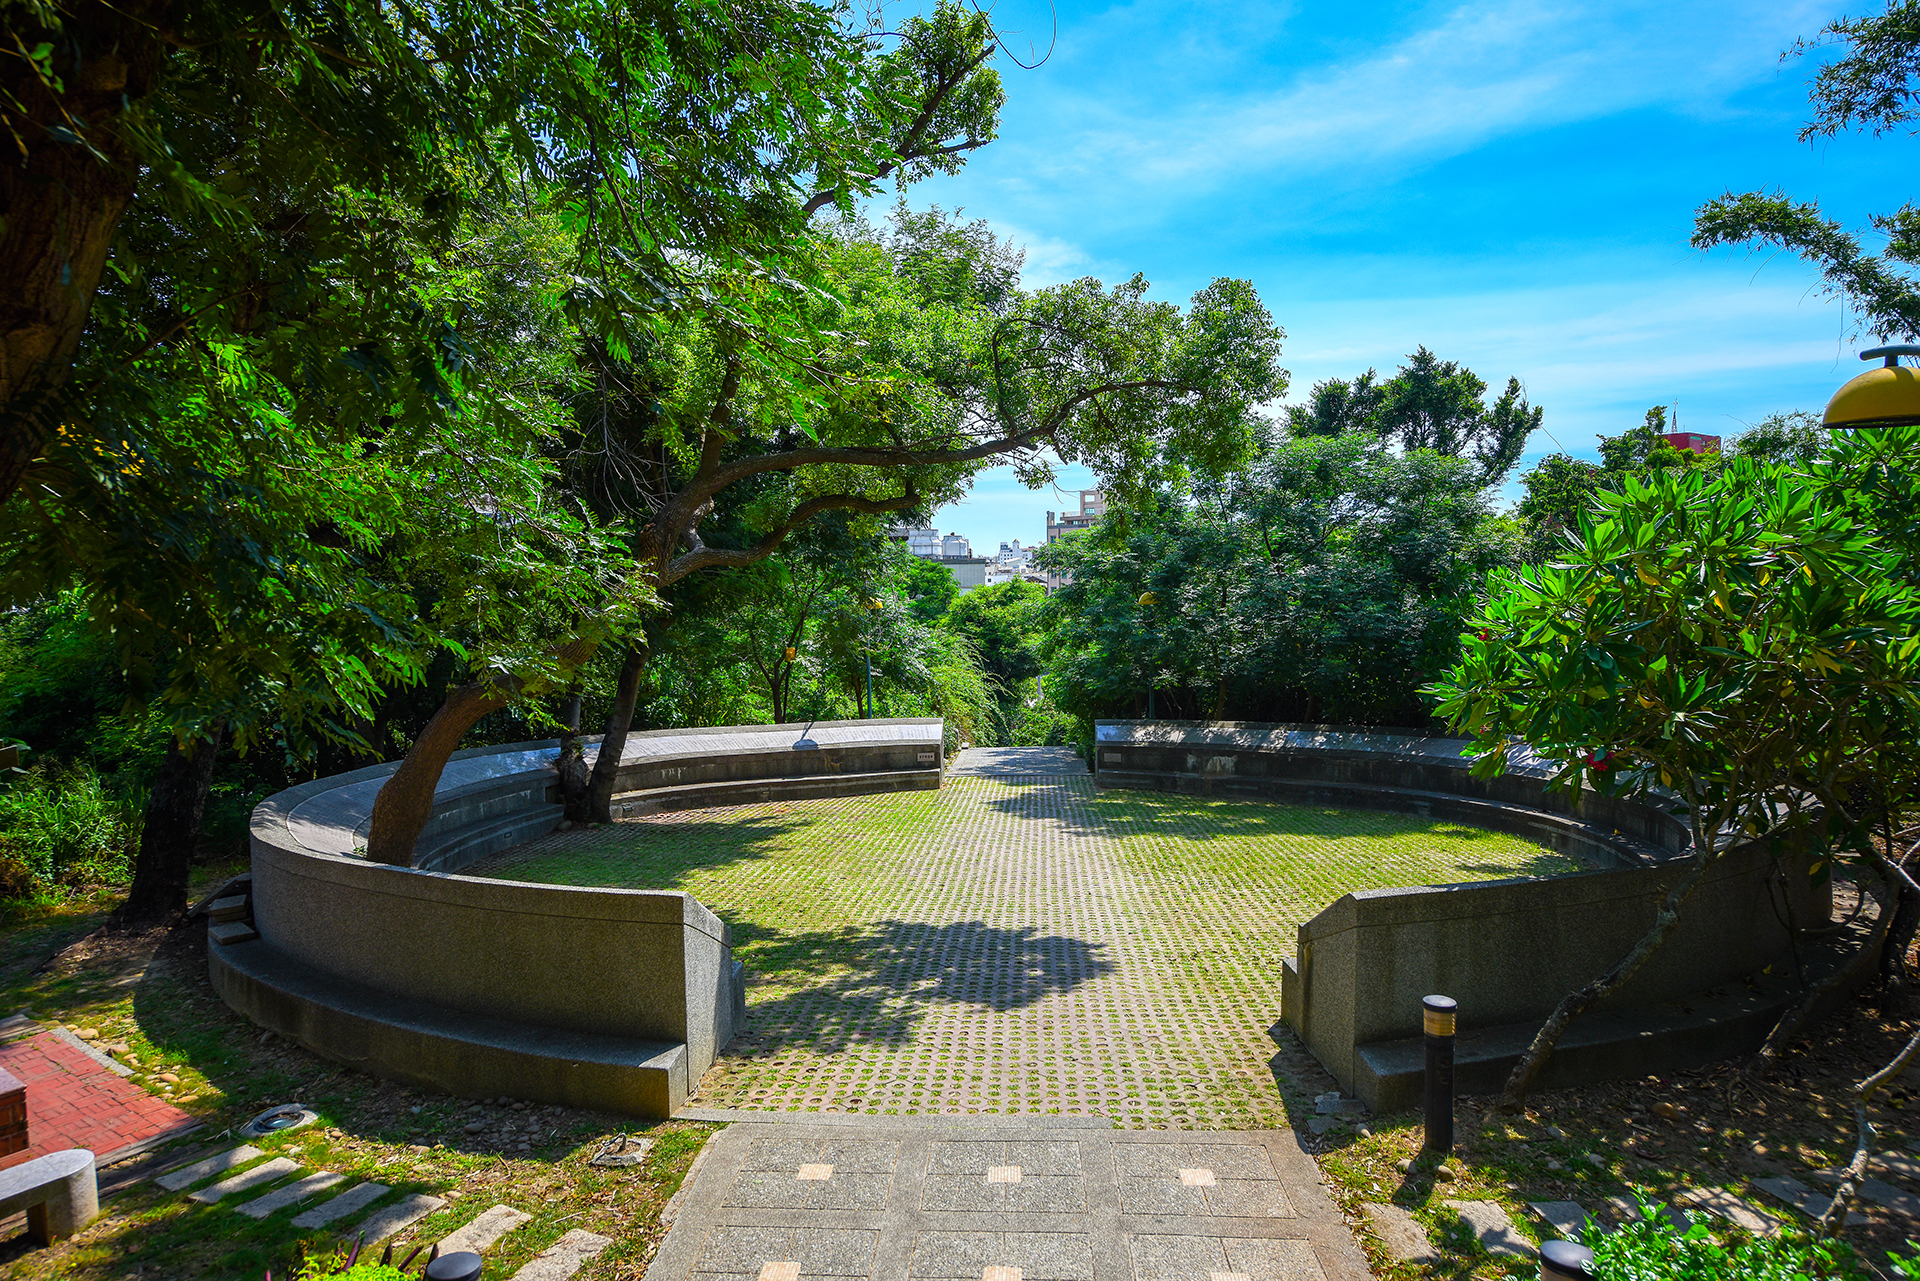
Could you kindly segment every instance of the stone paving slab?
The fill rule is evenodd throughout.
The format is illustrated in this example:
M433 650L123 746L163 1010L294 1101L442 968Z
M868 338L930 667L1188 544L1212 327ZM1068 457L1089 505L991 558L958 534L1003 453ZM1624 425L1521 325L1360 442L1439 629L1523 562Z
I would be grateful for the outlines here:
M1010 1118L984 1124L934 1118L815 1117L802 1120L728 1113L734 1123L713 1137L688 1181L670 1231L646 1274L646 1281L1358 1281L1370 1275L1353 1237L1319 1183L1318 1171L1290 1131L1188 1133L1116 1131L1091 1125L1019 1124Z
M447 1205L443 1198L422 1194L415 1194L377 1212L355 1228L349 1230L350 1235L370 1245L380 1242Z
M208 1204L213 1204L236 1192L245 1191L277 1180L295 1172L300 1168L297 1162L283 1157L276 1157L235 1176L189 1194L191 1200Z
M362 1183L299 1215L292 1221L295 1227L306 1229L320 1227L358 1211L384 1195L391 1189L386 1185L370 1182Z
M566 1281L585 1264L612 1244L612 1239L583 1229L573 1229L514 1273L512 1281Z
M229 1151L212 1156L159 1177L154 1181L162 1188L169 1191L177 1191L264 1155L263 1151L250 1145L242 1145Z
M504 1236L532 1220L533 1215L503 1204L496 1204L437 1243L441 1254L463 1251L482 1253Z
M258 1219L263 1219L277 1211L305 1200L319 1192L343 1182L346 1177L338 1173L322 1171L311 1174L237 1207L240 1213Z

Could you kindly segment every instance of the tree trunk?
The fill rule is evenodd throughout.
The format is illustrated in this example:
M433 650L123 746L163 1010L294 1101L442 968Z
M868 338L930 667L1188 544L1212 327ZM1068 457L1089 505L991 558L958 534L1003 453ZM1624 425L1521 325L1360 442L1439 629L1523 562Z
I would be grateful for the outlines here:
M583 822L588 820L587 794L589 778L582 747L578 739L582 697L577 685L569 699L564 720L565 731L562 736L559 756L556 766L564 819L571 822Z
M212 775L226 732L224 723L214 726L209 737L196 738L185 751L176 743L170 743L149 792L132 884L127 897L115 914L117 924L139 927L161 924L186 912L192 862L197 846Z
M609 712L599 750L587 790L587 810L589 821L611 822L611 802L626 738L634 716L640 684L650 651L643 640L628 649L619 674L614 701Z
M1593 981L1566 996L1552 1012L1510 1074L1494 1110L1515 1113L1523 1110L1528 1092L1545 1067L1559 1039L1574 1018L1633 976L1666 939L1678 922L1678 910L1700 882L1707 868L1715 861L1718 851L1710 845L1697 848L1686 874L1670 889L1653 925L1619 962Z
M433 798L446 763L465 735L482 717L505 706L508 698L491 682L474 682L455 688L418 736L412 749L377 794L373 808L367 853L370 860L401 866L411 866L418 836L432 814Z
M0 161L0 237L0 502L11 495L65 416L57 405L119 223L134 194L138 165L117 129L125 109L152 89L166 55L154 32L174 24L162 5L137 2L119 7L87 2L67 7L62 31L46 30L25 17L32 9L10 11L7 33L16 45L0 63L0 111L14 130L10 154ZM56 96L22 54L42 43L53 45L53 72L63 88ZM77 127L94 150L59 138L51 130L69 134Z

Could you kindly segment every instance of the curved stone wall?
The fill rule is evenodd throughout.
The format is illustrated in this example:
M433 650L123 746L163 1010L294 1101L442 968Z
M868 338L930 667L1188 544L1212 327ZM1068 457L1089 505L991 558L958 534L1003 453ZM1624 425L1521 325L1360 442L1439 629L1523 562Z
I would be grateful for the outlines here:
M508 1096L664 1116L678 1106L744 1020L744 979L724 922L686 893L533 884L458 875L472 861L551 830L561 817L553 793L557 740L461 752L448 764L412 868L370 863L363 853L373 798L395 764L375 766L288 789L257 806L251 828L253 867L245 905L216 910L208 959L215 986L235 1009L325 1055L382 1074L473 1096ZM732 803L754 799L939 786L942 722L920 720L729 728L634 735L622 755L620 807L628 811Z
M1355 806L1424 814L1518 834L1579 857L1595 870L1557 876L1347 893L1299 928L1296 954L1283 970L1283 1017L1341 1084L1377 1110L1416 1103L1422 1064L1420 999L1431 992L1454 996L1460 1006L1459 1080L1462 1091L1494 1089L1545 1016L1564 995L1604 972L1649 928L1690 844L1683 819L1655 804L1583 793L1576 799L1546 789L1555 767L1521 752L1501 779L1475 779L1461 754L1466 741L1410 733L1237 723L1103 721L1096 724L1096 785ZM1726 852L1685 906L1676 932L1635 977L1573 1026L1553 1061L1547 1083L1574 1083L1694 1064L1752 1049L1797 988L1789 978L1829 960L1804 933L1832 915L1831 887L1804 851L1758 840Z

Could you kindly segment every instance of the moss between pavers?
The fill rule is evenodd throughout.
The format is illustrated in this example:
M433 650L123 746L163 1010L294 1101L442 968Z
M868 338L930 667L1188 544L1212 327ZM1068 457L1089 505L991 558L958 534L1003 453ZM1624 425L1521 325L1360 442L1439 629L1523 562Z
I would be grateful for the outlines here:
M1087 778L950 777L941 791L761 804L667 814L549 837L471 868L472 873L559 883L684 889L728 920L750 976L748 1030L703 1082L701 1103L761 1109L889 1114L1100 1113L1129 1128L1241 1129L1285 1125L1328 1080L1278 1023L1281 961L1293 953L1296 927L1348 890L1567 871L1576 863L1517 837L1407 815L1138 792L1097 793Z

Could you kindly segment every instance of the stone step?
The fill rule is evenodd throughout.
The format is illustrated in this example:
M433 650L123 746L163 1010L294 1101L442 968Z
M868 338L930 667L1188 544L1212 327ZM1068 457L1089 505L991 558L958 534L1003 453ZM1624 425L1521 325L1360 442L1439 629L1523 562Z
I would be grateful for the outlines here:
M212 942L225 946L246 942L260 937L255 929L243 921L233 920L212 925L207 933Z
M260 1220L279 1210L305 1200L317 1193L344 1181L345 1177L337 1173L321 1171L311 1174L237 1207L240 1213Z
M370 1182L357 1185L296 1217L292 1222L295 1227L306 1229L317 1228L360 1210L387 1193L391 1189L386 1185Z
M422 1194L415 1194L375 1213L347 1234L368 1244L377 1243L444 1207L447 1203L443 1198Z
M512 1281L567 1281L586 1263L612 1244L611 1239L582 1229L575 1229L568 1232L551 1246L519 1269L513 1276Z
M261 1150L250 1145L243 1145L229 1151L215 1155L160 1176L154 1181L166 1191L178 1191L264 1155Z
M191 1193L190 1199L207 1204L213 1204L234 1193L265 1185L298 1171L301 1167L291 1159L276 1157L240 1174Z
M503 1204L498 1204L484 1211L468 1223L441 1240L438 1244L440 1254L464 1251L483 1253L505 1235L517 1229L532 1219L532 1215Z

